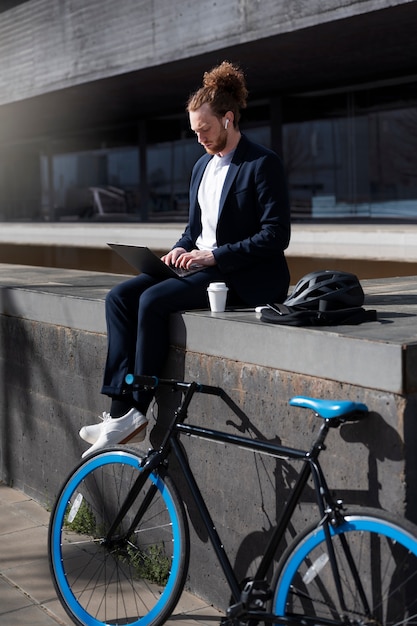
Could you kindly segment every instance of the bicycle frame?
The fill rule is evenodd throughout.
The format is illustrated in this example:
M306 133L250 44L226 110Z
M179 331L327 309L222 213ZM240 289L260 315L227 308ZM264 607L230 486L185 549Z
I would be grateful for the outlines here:
M260 610L251 610L248 606L252 589L260 593L265 592L265 599L268 592L265 579L277 549L308 481L312 476L321 522L325 528L331 565L337 581L337 566L330 538L329 524L334 522L340 508L339 504L334 503L318 461L319 456L330 428L334 423L327 419L323 421L310 451L301 450L208 428L184 423L192 397L196 392L219 396L232 410L239 417L247 421L247 417L242 411L221 388L174 381L169 381L173 389L185 392L181 403L169 425L163 441L158 451L152 450L144 460L143 470L122 507L108 534L109 541L119 522L133 503L147 476L153 471L164 472L168 465L168 456L173 453L180 467L230 589L235 604L228 608L227 616L231 619L244 614L267 621L275 621L278 616L270 615ZM256 574L245 589L248 602L242 602L242 590L196 480L190 467L186 455L179 442L179 436L184 434L220 443L226 443L253 452L267 454L282 460L302 461L302 468L259 565ZM294 624L294 620L279 616L280 621ZM140 518L141 509L134 518L132 529Z

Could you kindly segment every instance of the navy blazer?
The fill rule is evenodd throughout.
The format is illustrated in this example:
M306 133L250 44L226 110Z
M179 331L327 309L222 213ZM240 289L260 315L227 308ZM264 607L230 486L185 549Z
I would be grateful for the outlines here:
M286 298L289 284L289 273L284 254L290 240L290 211L287 187L282 162L276 154L242 135L231 162L222 191L217 229L217 248L213 250L216 261L227 285L233 289L246 304L254 306L268 302L281 302ZM181 247L188 251L195 249L197 239L201 232L201 209L198 202L198 189L205 169L212 156L207 154L197 161L192 172L189 197L189 221L185 231L174 247Z

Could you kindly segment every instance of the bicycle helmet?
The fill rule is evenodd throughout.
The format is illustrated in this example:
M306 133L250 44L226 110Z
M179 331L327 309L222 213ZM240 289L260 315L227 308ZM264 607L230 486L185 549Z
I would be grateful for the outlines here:
M309 273L299 280L290 296L285 300L284 304L291 307L300 307L310 309L331 310L355 307L361 307L364 301L364 292L356 275L340 271L324 270Z

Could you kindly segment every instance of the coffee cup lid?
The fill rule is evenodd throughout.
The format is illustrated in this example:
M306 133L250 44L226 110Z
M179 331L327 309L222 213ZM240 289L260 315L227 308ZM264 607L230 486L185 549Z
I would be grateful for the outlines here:
M223 282L212 282L214 283L210 283L208 289L213 290L223 290L228 289L225 283Z

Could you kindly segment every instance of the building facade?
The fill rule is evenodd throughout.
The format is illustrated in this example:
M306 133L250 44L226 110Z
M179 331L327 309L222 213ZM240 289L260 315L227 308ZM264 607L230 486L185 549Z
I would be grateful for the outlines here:
M6 0L0 6L0 220L108 220L133 221L185 219L191 166L203 152L189 128L185 107L189 93L200 85L203 72L225 59L240 63L246 74L251 99L240 126L247 135L279 152L284 160L290 188L293 219L383 219L402 220L417 219L417 1L411 0L232 0L225 3L182 0Z

